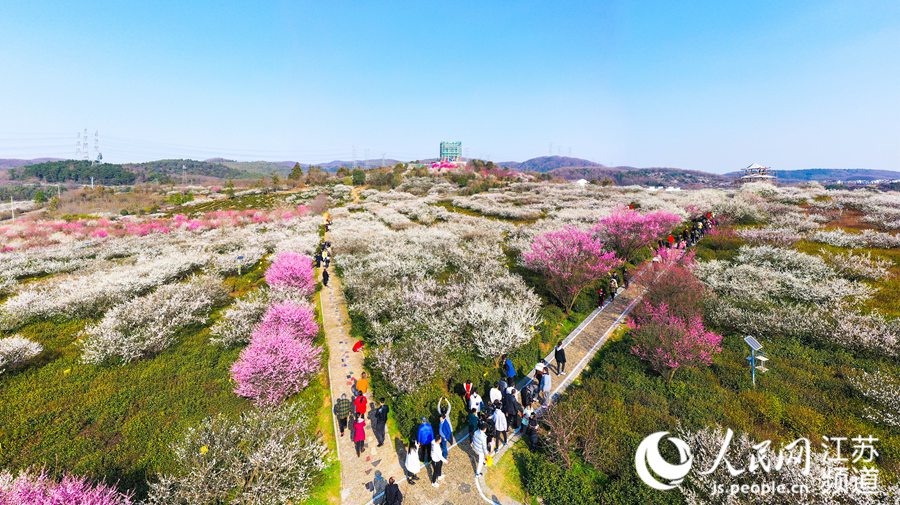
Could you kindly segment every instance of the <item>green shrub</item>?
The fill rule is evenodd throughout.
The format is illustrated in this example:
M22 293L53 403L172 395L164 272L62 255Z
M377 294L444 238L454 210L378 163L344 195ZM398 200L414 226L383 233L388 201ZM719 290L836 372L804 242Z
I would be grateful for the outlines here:
M543 502L547 505L565 505L580 504L587 505L604 503L600 498L601 489L607 478L603 474L584 465L576 464L573 468L565 470L558 465L551 462L543 455L526 452L515 453L516 463L520 470L529 493L543 498Z

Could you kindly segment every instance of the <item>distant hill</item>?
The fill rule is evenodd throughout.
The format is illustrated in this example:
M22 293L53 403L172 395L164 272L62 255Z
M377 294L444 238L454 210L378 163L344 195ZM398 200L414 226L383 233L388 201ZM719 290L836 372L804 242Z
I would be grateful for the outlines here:
M36 158L34 159L0 159L0 169L14 168L40 163L52 161L63 161L59 158Z
M181 176L183 171L187 174L226 179L233 178L253 178L256 174L229 167L222 163L218 162L201 161L186 159L169 159L138 163L131 163L120 165L126 169L131 171L138 175L139 179L146 181L158 181L170 179L176 179Z
M533 158L522 162L501 162L497 164L503 167L523 172L538 172L545 173L556 169L570 167L604 167L601 164L585 159L560 156L545 156Z
M809 169L785 170L773 170L779 182L807 182L809 181L826 182L869 181L886 179L895 180L900 179L900 172L889 170L865 169L842 169L813 168ZM738 171L725 174L726 176L739 177L743 174Z
M90 161L82 160L63 160L37 163L9 169L10 178L16 180L37 180L49 183L74 182L83 184L90 183L92 179L96 184L113 185L125 185L134 183L136 179L136 174L120 165L107 163L94 164Z
M376 159L360 160L354 161L336 160L325 163L316 163L314 165L330 172L336 172L340 167L351 168L359 167L364 168L377 168L383 166L392 166L401 161L394 159L384 159L378 158ZM309 165L303 165L305 169Z
M92 177L95 184L112 185L124 185L143 182L160 182L179 179L183 172L187 175L222 179L233 178L248 178L259 177L259 174L235 169L220 163L182 159L175 159L136 163L117 164L107 163L94 164L90 161L80 160L59 160L31 163L7 169L12 180L36 180L49 183L70 182L85 184L90 182Z
M296 162L292 161L257 161L241 162L230 160L222 160L218 162L230 168L258 176L270 176L273 174L277 174L281 176L287 176L290 172ZM309 165L300 164L305 168ZM205 160L209 162L214 160Z
M601 180L608 179L619 185L670 186L688 188L718 186L725 186L733 183L733 178L700 171L675 168L655 167L650 168L618 167L607 167L602 165L595 167L565 167L552 170L549 174L569 180L585 179L590 180Z

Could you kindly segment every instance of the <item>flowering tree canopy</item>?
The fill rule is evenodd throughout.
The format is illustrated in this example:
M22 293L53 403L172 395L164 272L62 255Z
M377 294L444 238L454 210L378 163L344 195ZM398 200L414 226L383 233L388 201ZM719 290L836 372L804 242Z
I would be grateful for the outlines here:
M237 384L235 394L253 399L258 405L277 405L289 396L298 392L307 385L311 376L319 370L321 349L313 346L309 339L296 338L288 331L263 332L257 331L253 336L250 343L241 353L239 358L231 368L231 375Z
M721 351L722 336L707 330L704 326L700 317L695 317L688 320L672 314L665 303L655 307L645 303L644 312L648 318L639 323L632 320L629 324L635 344L631 348L632 353L649 363L654 370L665 376L668 382L679 368L711 364L713 355Z
M174 445L174 462L166 469L173 474L164 474L151 487L146 505L159 505L209 503L241 503L248 504L289 503L304 503L326 464L325 455L329 452L315 432L315 428L301 406L291 404L274 409L251 410L234 419L221 415L204 420L200 425L189 430L182 441Z
M13 369L21 366L41 353L43 349L41 345L33 341L15 334L13 337L0 338L0 374L7 370Z
M628 209L620 209L601 219L597 226L593 230L598 236L604 240L607 246L623 259L630 259L637 250L659 239L670 232L681 220L680 216L664 211L657 211L644 214Z
M260 334L283 333L289 334L295 338L301 338L311 341L316 335L319 329L314 312L311 307L293 302L288 301L272 304L264 315L256 333Z
M693 251L684 252L677 249L661 248L656 255L659 260L650 263L645 275L652 279L643 296L644 303L638 305L632 313L632 317L638 324L649 318L647 308L666 304L671 315L677 316L685 320L689 320L703 315L706 286L690 271L694 264L694 255Z
M22 471L15 479L9 472L0 472L0 504L55 505L129 505L133 503L130 496L120 493L114 488L105 485L101 483L93 484L83 477L68 475L58 482L48 476L46 471L36 475Z
M584 288L621 264L615 253L604 250L604 244L590 233L571 227L537 236L531 246L531 250L522 256L527 267L543 273L546 279L548 289L560 301L567 312L571 310L575 300Z
M289 287L297 289L306 296L311 296L315 290L315 278L312 261L310 257L294 252L282 252L276 256L275 260L266 271L265 278L268 285L274 287Z

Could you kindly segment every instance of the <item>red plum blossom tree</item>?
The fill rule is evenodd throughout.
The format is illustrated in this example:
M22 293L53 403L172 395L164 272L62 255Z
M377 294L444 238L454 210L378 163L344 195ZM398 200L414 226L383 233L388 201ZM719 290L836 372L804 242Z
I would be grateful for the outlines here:
M576 298L588 285L606 275L610 270L619 266L621 262L614 253L604 250L604 244L590 233L570 226L557 231L537 236L531 246L531 250L523 255L524 264L529 268L542 273L545 277L549 291L560 301L567 313L570 312Z
M645 302L644 312L646 319L638 323L632 320L628 324L634 344L631 349L632 353L649 363L650 367L670 381L678 369L684 367L692 367L711 364L713 355L721 352L722 336L707 330L704 326L700 317L685 319L672 314L665 303L654 307Z

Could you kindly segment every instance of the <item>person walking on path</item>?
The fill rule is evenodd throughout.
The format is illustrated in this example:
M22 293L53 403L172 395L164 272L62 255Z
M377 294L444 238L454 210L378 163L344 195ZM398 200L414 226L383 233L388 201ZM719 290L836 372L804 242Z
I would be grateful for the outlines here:
M544 408L548 408L551 398L551 378L549 372L541 375L541 385L542 403Z
M628 271L627 267L623 266L622 269L622 274L623 288L628 289L630 282L630 274Z
M353 439L357 456L360 457L361 453L364 452L365 434L365 420L363 415L357 414L353 427Z
M518 412L520 411L521 407L516 400L515 395L515 389L510 386L504 394L501 407L505 415L510 428L514 431L518 429Z
M481 411L483 401L479 394L476 392L472 392L469 401L469 409L475 409L477 413Z
M473 439L474 434L478 427L479 421L477 413L477 409L471 408L467 417L468 432L470 443Z
M604 289L600 287L597 291L598 299L598 307L602 307L606 298Z
M325 269L322 274L322 278L323 286L327 287L330 275L327 269Z
M449 444L452 444L454 440L453 428L446 412L442 412L439 425L439 433L441 444L441 450L444 460L446 461L448 454Z
M364 416L366 412L367 406L368 401L365 395L361 393L358 393L353 402L356 413Z
M562 342L560 340L554 349L554 358L557 364L557 375L565 375L566 355L565 350L562 346Z
M334 413L337 418L341 437L343 437L348 424L348 420L352 407L350 400L347 397L346 393L343 393L339 399L335 402Z
M426 417L422 417L417 433L417 441L419 444L419 458L422 464L427 464L430 454L430 446L434 439L434 432L432 426L428 422Z
M490 389L489 394L489 401L492 405L497 401L503 400L502 399L501 385L499 383L495 383L494 387Z
M486 436L484 429L485 429L485 423L480 423L472 439L472 447L476 457L476 477L482 475L488 451Z
M497 435L495 422L493 420L493 414L482 413L481 419L482 423L486 424L485 431L486 439L488 451L491 453L493 452L492 448L495 444L494 439L495 441Z
M386 423L388 416L389 408L385 403L385 398L380 398L378 407L373 411L373 429L377 442L377 446L379 447L383 446L386 432Z
M355 380L354 384L354 388L356 393L365 395L368 389L369 383L366 372L362 372L361 378Z
M443 479L442 470L443 464L447 461L442 449L442 439L439 434L430 445L430 456L432 460L432 487L439 487L437 480Z
M609 287L610 293L610 301L613 302L616 296L618 287L618 283L614 275L615 274L610 273Z
M523 407L529 407L533 402L537 394L538 383L534 379L521 390L522 403ZM537 380L537 373L536 378Z
M507 441L508 422L505 414L498 404L492 416L496 433L495 438L495 450L499 450L501 439L503 444L505 445Z
M504 368L504 376L508 384L513 384L515 383L514 379L516 375L516 370L512 362L505 353L501 359L503 360Z
M384 505L402 505L403 497L402 493L399 487L395 482L394 477L390 477L387 485L384 491L385 500Z
M527 418L527 423L525 429L525 437L527 441L529 448L532 452L535 451L538 439L537 434L537 421L533 413Z
M411 485L418 479L417 474L421 469L421 462L418 455L419 449L419 444L413 440L408 447L404 466L408 474L408 480Z

